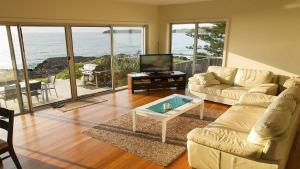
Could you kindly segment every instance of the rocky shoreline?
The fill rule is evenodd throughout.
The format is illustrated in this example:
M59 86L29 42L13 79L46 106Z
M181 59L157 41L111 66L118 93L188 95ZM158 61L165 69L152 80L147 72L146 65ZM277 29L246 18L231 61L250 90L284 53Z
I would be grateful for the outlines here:
M29 69L29 74L31 78L41 78L46 77L49 75L56 74L66 69L68 66L66 57L51 57L53 58L48 58L43 61L43 62L38 64L34 69ZM96 59L100 57L91 57L75 56L75 63L88 62Z

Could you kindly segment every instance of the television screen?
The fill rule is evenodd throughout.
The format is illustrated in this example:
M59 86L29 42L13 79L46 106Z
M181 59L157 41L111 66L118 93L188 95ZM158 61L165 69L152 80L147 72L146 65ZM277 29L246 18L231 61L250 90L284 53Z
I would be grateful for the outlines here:
M172 54L153 54L149 55L140 55L140 72L167 72L172 71L172 62L173 58Z

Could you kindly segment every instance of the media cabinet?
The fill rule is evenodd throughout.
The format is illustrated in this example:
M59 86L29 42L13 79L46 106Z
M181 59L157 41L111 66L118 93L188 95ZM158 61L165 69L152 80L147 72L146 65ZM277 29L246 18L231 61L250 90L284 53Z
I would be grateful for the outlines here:
M185 89L186 81L186 74L182 72L178 71L173 71L170 73L134 73L128 74L128 90L131 90L133 94L135 90L146 90L162 88L168 88L175 87L178 89Z

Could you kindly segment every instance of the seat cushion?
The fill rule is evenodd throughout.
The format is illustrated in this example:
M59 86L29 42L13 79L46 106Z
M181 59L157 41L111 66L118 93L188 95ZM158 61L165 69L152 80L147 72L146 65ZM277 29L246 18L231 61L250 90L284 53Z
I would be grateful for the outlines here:
M189 90L195 91L198 92L207 94L211 95L220 96L223 89L229 88L231 86L223 84L218 85L214 85L203 87L205 86L193 84L189 84L188 86Z
M209 66L208 68L208 72L212 72L217 80L221 82L222 84L233 85L237 69L238 68L233 68L218 66Z
M239 100L240 97L248 92L249 89L248 89L244 87L235 86L227 88L223 90L222 91L221 96L227 98L236 99L234 100Z
M245 133L249 133L251 129L254 125L259 117L260 116L261 116L266 109L266 108L255 106L239 105L235 105L228 109L228 110L212 123L211 123L207 126L210 126L219 127L228 129Z
M238 69L234 80L234 85L248 87L254 87L258 85L266 83L270 83L272 82L273 74L272 72L264 70L248 69Z
M7 141L6 143L4 140L0 139L0 150L6 147L8 147Z
M252 144L250 144L246 141L247 135L247 134L242 133L222 128L214 127L206 127L204 128L197 128L188 133L187 137L189 141L192 141L199 144L226 152L240 156L244 157L251 158L259 159L261 156L263 148L260 146Z

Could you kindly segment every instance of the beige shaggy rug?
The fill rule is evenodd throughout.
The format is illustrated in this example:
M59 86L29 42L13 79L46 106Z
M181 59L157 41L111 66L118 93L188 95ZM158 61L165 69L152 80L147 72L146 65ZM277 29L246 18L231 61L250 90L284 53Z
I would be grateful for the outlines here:
M119 117L98 125L83 132L87 135L103 141L135 154L145 159L164 166L167 166L180 156L186 149L186 137L188 132L197 127L204 127L215 120L215 119L223 113L213 110L205 109L204 115L204 119L200 120L199 114L188 112L181 115L167 122L167 134L166 143L161 143L161 123L151 119L137 115L137 130L135 134L132 130L132 126L131 113L126 114Z

